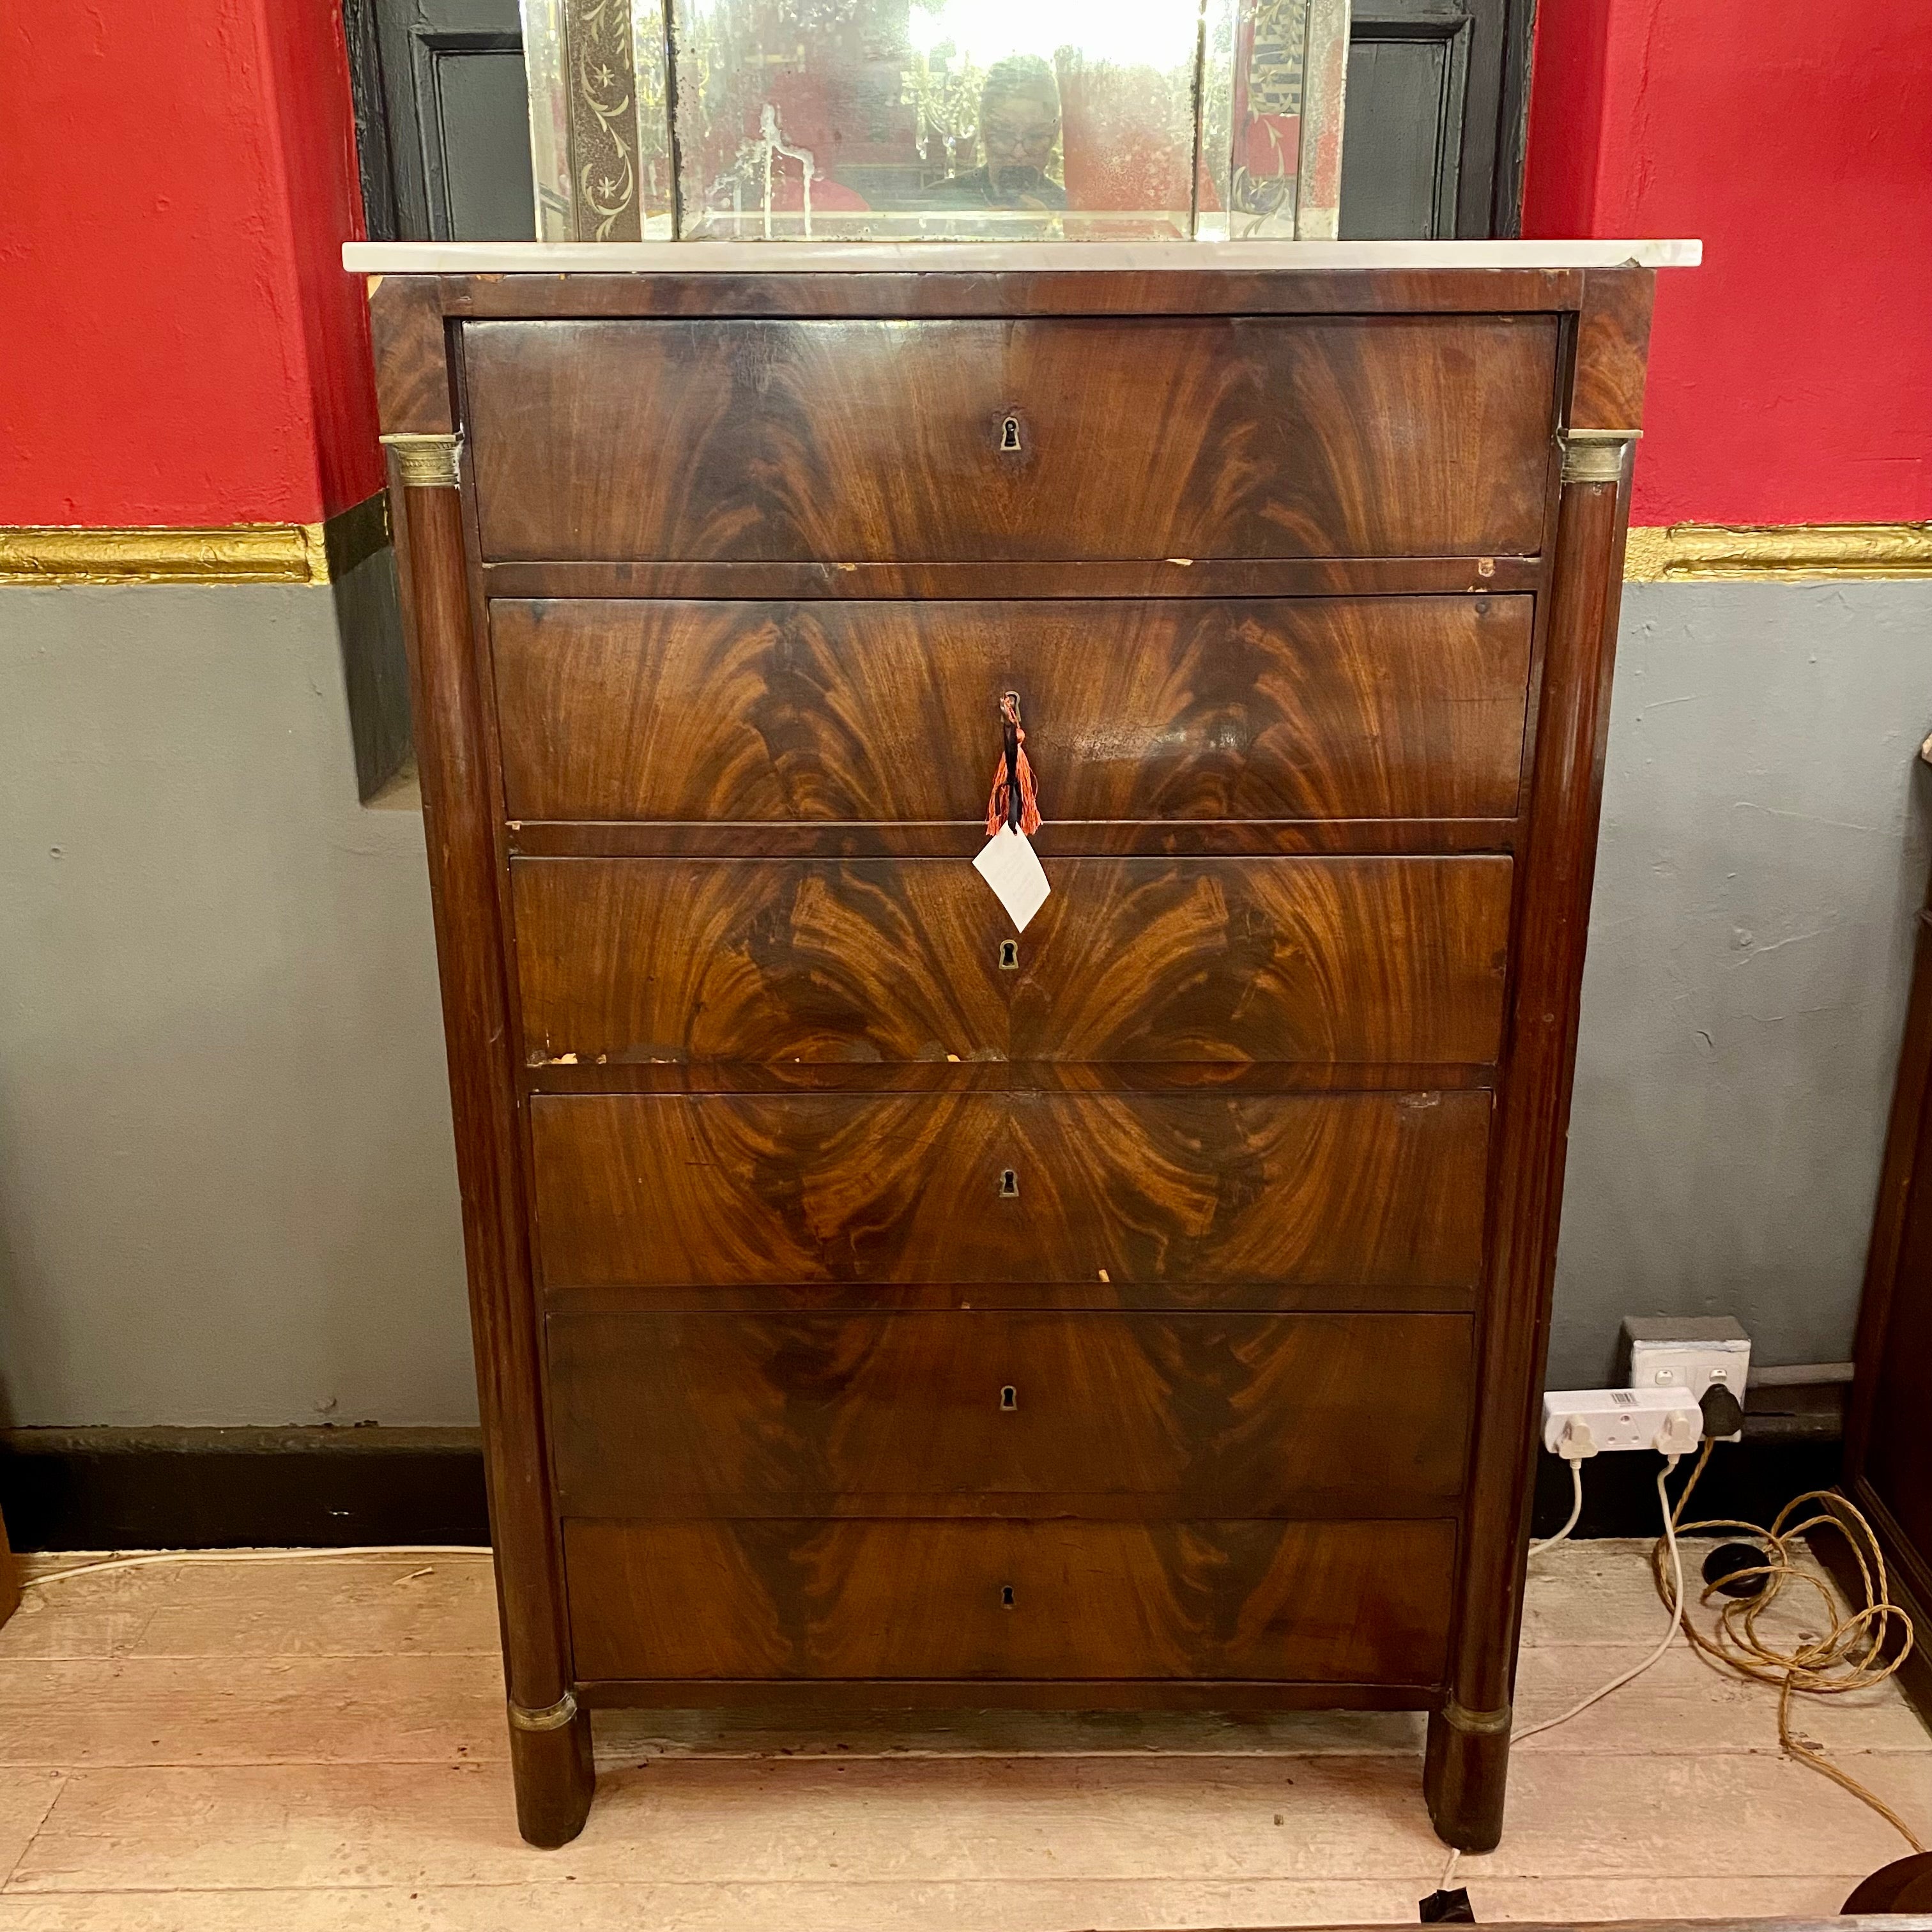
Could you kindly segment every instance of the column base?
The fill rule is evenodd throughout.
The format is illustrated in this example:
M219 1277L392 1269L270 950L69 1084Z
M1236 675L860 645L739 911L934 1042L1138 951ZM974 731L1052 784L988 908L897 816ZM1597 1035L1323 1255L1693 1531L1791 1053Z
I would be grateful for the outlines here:
M1508 1707L1496 1712L1468 1712L1453 1703L1429 1716L1424 1782L1425 1797L1436 1834L1443 1841L1460 1851L1479 1853L1494 1849L1501 1839L1507 1783L1511 1713Z
M539 1849L556 1849L573 1840L583 1828L595 1789L590 1713L578 1707L574 1696L568 1692L558 1705L543 1712L529 1712L513 1704L510 1707L510 1754L519 1831L526 1840Z

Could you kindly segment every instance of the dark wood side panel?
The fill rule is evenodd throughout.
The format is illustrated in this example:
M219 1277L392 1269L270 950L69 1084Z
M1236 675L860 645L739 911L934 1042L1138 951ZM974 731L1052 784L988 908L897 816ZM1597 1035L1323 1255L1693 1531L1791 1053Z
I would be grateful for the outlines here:
M1932 1178L1926 1156L1932 1142L1932 908L1918 914L1912 980L1876 1201L1857 1336L1856 1370L1846 1433L1844 1490L1872 1526L1886 1566L1889 1597L1910 1617L1918 1637L1899 1681L1922 1715L1932 1722L1932 1660L1925 1639L1932 1629L1932 1461L1924 1449L1923 1420L1932 1405ZM1856 1601L1859 1586L1849 1543L1834 1534L1819 1534L1814 1546Z
M1064 1315L979 1311L838 1317L553 1314L548 1323L550 1412L562 1512L571 1516L1025 1516L1042 1512L1178 1517L1422 1515L1452 1503L1462 1484L1471 1390L1471 1318L1448 1315Z
M1860 1324L1852 1427L1848 1432L1848 1473L1882 1500L1893 1535L1887 1558L1908 1571L1920 1588L1932 1573L1932 1458L1924 1446L1924 1420L1932 1407L1932 1177L1927 1173L1927 1116L1932 1106L1932 914L1922 912L1918 923L1914 973L1876 1208Z
M512 868L526 1060L752 1063L987 1060L1486 1063L1496 1058L1502 1017L1513 862L1498 857L1371 857L1231 860L1064 859L1049 862L1050 897L1022 935L971 866L955 860L518 860Z
M493 560L813 559L855 561L1528 554L1540 548L1555 401L1557 326L1546 316L995 320L488 322L464 326L483 551ZM1018 448L1002 449L1009 418Z
M1877 1193L1856 1338L1856 1372L1847 1420L1845 1476L1860 1504L1879 1504L1885 1524L1896 1528L1885 1551L1888 1565L1910 1570L1920 1589L1932 1576L1932 1462L1922 1447L1922 1420L1932 1406L1932 1162L1927 1157L1932 1148L1932 904L1917 919L1912 976ZM1932 1677L1919 1672L1919 1699Z
M21 1593L19 1568L9 1545L4 1521L0 1521L0 1624L4 1624L18 1606Z
M566 1544L577 1670L585 1678L909 1679L1217 1678L1432 1685L1441 1678L1456 1529L1448 1520L1363 1523L696 1521L642 1523L567 1521Z
M1510 818L1517 808L1533 603L1521 596L1333 599L737 603L496 600L490 616L507 814L515 820L758 821L962 820L981 817L999 744L999 694L1018 690L1046 812L1056 820Z
M531 1102L538 1247L544 1279L552 1286L834 1281L1084 1281L1420 1282L1472 1289L1479 1278L1490 1096L1471 1093L1275 1096L1084 1094L538 1096Z

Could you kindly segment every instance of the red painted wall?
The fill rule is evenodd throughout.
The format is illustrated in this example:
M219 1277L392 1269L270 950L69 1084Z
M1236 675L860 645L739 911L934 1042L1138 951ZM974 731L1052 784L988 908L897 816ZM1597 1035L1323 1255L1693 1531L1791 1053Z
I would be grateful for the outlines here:
M1705 242L1702 268L1660 273L1644 444L1637 464L1634 516L1640 524L1932 520L1932 7L1911 0L1544 0L1538 29L1526 197L1525 232L1534 236L1694 236Z
M339 243L361 230L348 77L336 0L181 0L172 5L38 4L0 8L0 175L8 187L0 230L0 524L184 525L320 520L381 488L362 290L339 269Z
M0 10L0 175L9 188L0 237L0 524L202 524L320 519L380 488L361 289L338 269L338 243L359 230L351 109L336 0L178 0L170 7L23 4ZM1636 516L1646 523L1928 520L1932 506L1932 8L1864 0L1544 0L1539 33L1525 222L1531 235L1695 235L1706 242L1704 268L1662 274Z

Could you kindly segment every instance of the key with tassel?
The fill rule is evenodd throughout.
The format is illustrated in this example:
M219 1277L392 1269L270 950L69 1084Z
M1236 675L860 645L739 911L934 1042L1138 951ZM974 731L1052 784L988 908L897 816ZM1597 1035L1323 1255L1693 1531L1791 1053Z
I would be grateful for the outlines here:
M1035 776L1025 752L1018 694L1009 691L1000 698L999 709L1002 724L1002 751L995 771L986 821L988 842L973 863L1022 932L1049 894L1050 888L1030 839L1041 823Z

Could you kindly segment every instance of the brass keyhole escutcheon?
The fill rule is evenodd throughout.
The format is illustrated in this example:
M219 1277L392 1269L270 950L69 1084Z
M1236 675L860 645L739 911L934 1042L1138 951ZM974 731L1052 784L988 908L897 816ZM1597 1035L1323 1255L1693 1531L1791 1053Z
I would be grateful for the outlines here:
M998 1192L1001 1198L1016 1198L1018 1192L1016 1172L1010 1167L1002 1170Z
M1012 939L1006 939L1000 944L998 964L1000 970L1016 970L1019 964L1017 942Z
M1017 1409L1017 1388L1012 1385L1004 1385L1000 1390L999 1406L1002 1411L1011 1412Z
M1000 1607L1010 1610L1015 1606L1015 1594L1013 1586L1010 1584L1004 1584L1000 1588Z
M1003 453L1021 452L1022 448L1019 422L1016 417L1010 415L1004 419L999 448Z

